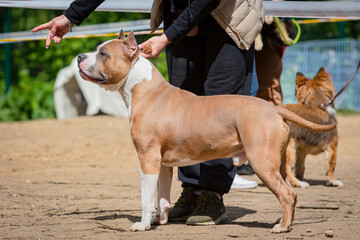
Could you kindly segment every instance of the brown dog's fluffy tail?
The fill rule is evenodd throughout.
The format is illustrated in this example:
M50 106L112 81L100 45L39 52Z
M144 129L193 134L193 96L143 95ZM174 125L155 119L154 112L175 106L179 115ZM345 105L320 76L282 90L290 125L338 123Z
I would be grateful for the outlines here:
M330 131L336 128L336 126L335 124L329 125L322 125L311 122L288 110L280 107L276 107L278 114L286 120L287 120L299 125L300 126L306 128L306 129L318 132L325 132Z

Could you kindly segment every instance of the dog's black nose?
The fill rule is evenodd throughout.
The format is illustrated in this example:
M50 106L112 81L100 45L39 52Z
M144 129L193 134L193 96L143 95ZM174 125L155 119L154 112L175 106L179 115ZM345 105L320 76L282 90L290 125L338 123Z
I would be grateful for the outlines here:
M78 57L78 63L79 63L85 59L86 57L86 55L84 54L79 54Z

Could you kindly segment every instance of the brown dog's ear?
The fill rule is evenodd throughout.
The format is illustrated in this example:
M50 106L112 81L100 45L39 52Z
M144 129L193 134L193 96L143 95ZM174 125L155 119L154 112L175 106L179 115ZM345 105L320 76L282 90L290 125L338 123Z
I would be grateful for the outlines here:
M296 75L295 81L296 87L299 87L305 84L307 81L308 80L302 73L298 72Z
M302 73L298 72L297 71L296 77L304 77L304 75Z
M122 29L121 30L117 38L117 39L122 40L126 39L125 38L125 36Z
M295 82L296 86L295 87L295 95L299 103L303 101L300 99L302 99L304 94L304 90L303 86L306 85L306 84L308 80L305 75L301 74L303 73L298 72L296 75Z
M317 74L318 74L322 72L326 72L324 67L321 67L318 72Z
M323 68L325 67L321 67L316 75L313 80L315 81L317 85L321 90L327 98L327 99L331 99L335 94L335 89L332 82L331 77L331 75Z
M137 43L133 33L132 31L124 41L126 47L126 51L130 58L132 58L139 52Z
M317 74L314 78L315 81L330 81L331 77L328 72L323 68L325 67L321 67L318 72Z

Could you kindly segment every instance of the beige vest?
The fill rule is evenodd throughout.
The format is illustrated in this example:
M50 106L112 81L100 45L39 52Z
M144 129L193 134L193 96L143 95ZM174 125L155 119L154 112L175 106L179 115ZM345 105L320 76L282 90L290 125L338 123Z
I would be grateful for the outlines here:
M264 21L265 11L261 0L221 0L219 5L211 14L218 23L227 33L230 36L240 49L249 49L256 37L260 33ZM151 11L151 22L150 24L152 32L156 30L163 20L163 14L164 0L154 0Z

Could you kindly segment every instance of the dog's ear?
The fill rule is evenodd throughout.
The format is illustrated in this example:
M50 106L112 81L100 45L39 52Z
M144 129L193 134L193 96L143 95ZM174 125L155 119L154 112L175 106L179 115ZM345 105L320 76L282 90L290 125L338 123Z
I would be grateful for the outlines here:
M295 81L296 87L299 87L305 84L308 80L302 73L298 72L296 75Z
M121 30L117 38L117 39L122 40L126 39L125 38L125 36L123 31L121 28Z
M305 77L302 73L298 72L297 71L296 77Z
M331 78L330 74L326 71L324 67L321 67L318 72L316 76L314 78L315 81L329 81Z
M137 43L133 33L132 31L124 41L126 50L125 48L125 50L126 54L132 59L139 51Z
M317 74L318 74L322 72L326 72L324 67L321 67L318 72Z
M306 85L306 84L308 80L305 75L301 74L303 73L298 72L296 75L295 82L296 86L295 87L295 95L299 103L303 101L302 99L304 95L305 89L303 86Z
M331 75L326 71L324 67L321 67L316 75L313 80L314 80L319 88L320 88L324 95L326 95L327 99L331 99L335 94L335 89L332 82L331 77Z

